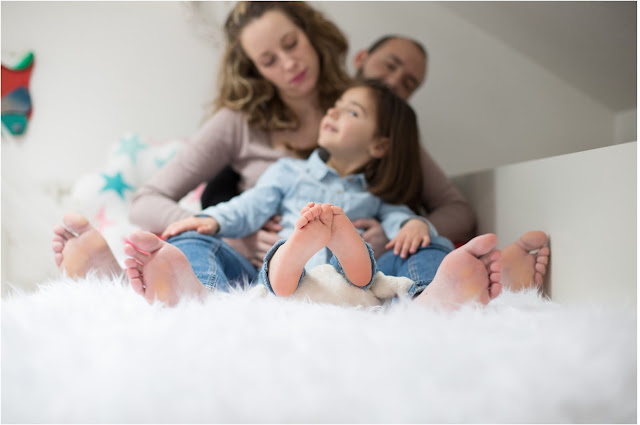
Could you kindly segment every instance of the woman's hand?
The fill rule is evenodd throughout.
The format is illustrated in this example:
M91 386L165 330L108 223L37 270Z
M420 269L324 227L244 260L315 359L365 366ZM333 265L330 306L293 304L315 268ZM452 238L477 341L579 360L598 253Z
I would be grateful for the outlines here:
M419 248L428 246L430 242L429 227L426 223L418 219L412 219L405 223L398 233L385 247L386 249L394 248L394 255L399 255L404 259L406 258L408 253L414 254Z
M219 229L219 223L212 217L190 217L172 223L165 229L161 236L164 239L171 237L183 232L191 230L195 230L199 233L212 235L216 234Z
M373 248L375 258L380 257L386 250L386 246L389 242L379 221L373 218L371 219L357 219L352 222L355 227L365 230L361 237Z

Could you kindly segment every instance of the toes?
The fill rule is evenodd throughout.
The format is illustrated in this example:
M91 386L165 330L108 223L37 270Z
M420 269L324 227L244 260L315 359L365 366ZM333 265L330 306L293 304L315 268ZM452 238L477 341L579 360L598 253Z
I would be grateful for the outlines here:
M543 282L543 276L539 273L535 273L534 276L534 282L537 287L541 286Z
M144 295L145 291L144 286L142 279L142 276L137 268L133 268L131 269L127 269L126 272L128 278L131 286L134 291L135 292L140 295Z
M54 238L59 238L63 240L67 240L74 236L69 232L63 226L59 224L58 224L53 227L54 234Z
M334 215L339 215L344 214L343 209L338 206L333 205L332 204L331 209Z
M145 292L145 286L142 278L142 274L139 263L135 260L131 258L127 258L125 261L126 273L131 286L134 291L139 294L144 296Z
M308 211L311 208L316 204L313 202L309 202L306 206L302 208L300 213L301 215Z
M63 218L63 223L66 228L71 231L79 234L90 229L91 227L88 220L83 216L77 213L73 212L67 212Z
M502 290L502 284L498 283L494 283L490 285L489 290L489 295L491 299L493 299L499 296Z
M64 247L64 243L60 241L54 239L52 243L52 249L54 252L55 253L60 253L62 252Z
M301 229L305 227L310 221L305 215L307 213L303 213L298 219L295 224L295 227L299 229Z
M311 209L309 209L309 210L302 214L301 217L306 223L303 224L305 225L314 220L315 220L316 216L314 215L314 211Z
M497 243L497 237L493 234L483 234L485 235L478 236L474 238L466 244L459 249L464 249L476 257L479 258L493 251Z
M502 263L498 262L493 262L488 265L488 271L492 273L496 273L501 272L502 268Z
M135 246L128 242L124 247L124 253L129 257L134 260L139 264L143 265L147 263L150 258L150 254L145 252L140 252Z
M321 210L319 217L323 224L328 225L330 225L332 221L333 217L333 212L330 204L323 204Z
M494 250L489 253L489 254L485 255L480 258L480 261L487 267L491 264L496 262L500 260L501 256L501 252L498 250Z
M527 251L530 251L538 249L542 249L545 244L547 243L548 239L547 235L541 231L530 231L523 234L517 242L520 247Z
M149 232L143 231L136 231L130 235L128 240L126 242L136 249L138 251L143 253L150 254L156 252L166 243L154 234Z
M542 256L538 255L536 262L540 264L548 264L549 258L548 256Z

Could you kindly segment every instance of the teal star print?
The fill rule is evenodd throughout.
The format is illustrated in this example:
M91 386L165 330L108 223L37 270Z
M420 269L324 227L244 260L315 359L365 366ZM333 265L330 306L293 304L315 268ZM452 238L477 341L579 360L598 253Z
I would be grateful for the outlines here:
M138 152L146 148L148 146L139 140L138 136L134 134L128 137L120 139L120 144L118 149L117 154L123 154L121 153L128 154L133 164L135 164Z
M118 195L124 200L124 191L128 189L129 190L133 191L133 187L129 185L123 180L121 171L116 174L111 176L103 173L101 173L106 181L105 186L101 190L102 193L108 190L112 190L118 193Z
M164 158L156 158L155 161L158 168L161 168L167 162L174 157L177 152L175 151L173 151L168 157Z

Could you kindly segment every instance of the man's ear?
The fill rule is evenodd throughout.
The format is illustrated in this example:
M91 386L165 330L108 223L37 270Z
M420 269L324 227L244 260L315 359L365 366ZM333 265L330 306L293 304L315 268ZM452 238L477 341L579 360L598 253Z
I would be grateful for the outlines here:
M390 139L385 137L377 137L371 144L369 148L369 152L371 156L378 159L384 157L387 153L389 149L390 145Z
M360 70L360 69L364 64L368 56L368 54L367 50L363 49L358 51L354 57L353 62L354 67L356 70Z

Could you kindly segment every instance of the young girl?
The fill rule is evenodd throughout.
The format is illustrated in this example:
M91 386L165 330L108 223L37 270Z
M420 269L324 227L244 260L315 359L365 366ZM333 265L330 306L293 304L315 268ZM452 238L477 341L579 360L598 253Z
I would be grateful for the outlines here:
M416 117L410 106L378 82L367 81L353 86L344 92L333 108L329 109L321 122L318 143L324 151L317 150L306 160L288 158L280 160L266 171L254 187L229 201L206 209L201 216L184 219L168 225L162 236L181 249L180 237L193 238L193 230L202 235L215 235L219 237L242 237L255 231L274 214L282 215L280 236L288 240L277 242L265 259L260 279L277 295L286 296L294 292L305 268L331 262L354 285L365 288L369 286L378 268L371 249L362 239L350 220L366 217L377 217L390 240L387 248L395 249L380 258L386 274L406 276L415 282L412 294L420 292L432 279L439 264L452 247L448 240L439 236L428 220L415 214L404 204L415 206L419 203L422 179L419 158L419 138ZM212 280L210 272L202 283L211 289L226 289L230 282L242 275L254 279L243 261L221 242L221 250L207 259L189 253L186 246L184 250L191 263L198 262L193 270L220 270ZM136 263L131 263L128 273L136 274ZM400 257L400 261L388 261L385 256ZM202 261L212 262L203 266Z

